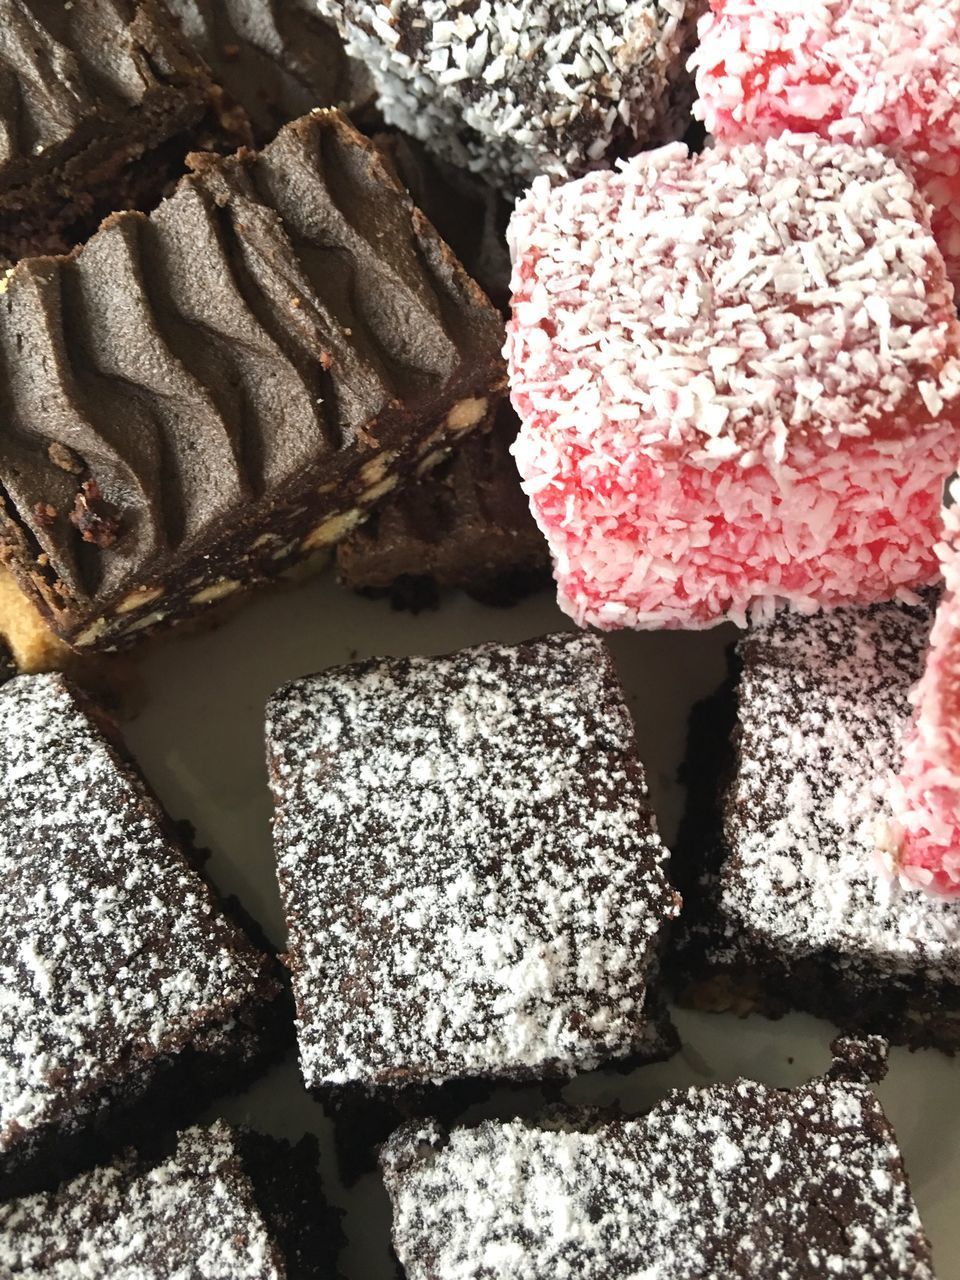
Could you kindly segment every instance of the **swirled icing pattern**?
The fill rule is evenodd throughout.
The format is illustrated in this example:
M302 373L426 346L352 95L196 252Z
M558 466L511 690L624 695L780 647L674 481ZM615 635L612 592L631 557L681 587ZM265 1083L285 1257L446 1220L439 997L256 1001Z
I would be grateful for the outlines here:
M357 507L445 430L473 425L503 381L500 318L379 161L376 151L336 112L317 112L290 125L261 153L194 157L193 171L152 215L117 214L74 256L20 261L0 305L0 481L3 487L3 536L22 582L34 591L56 630L81 644L115 641L118 627L102 618L118 605L125 625L154 625L136 606L141 598L168 617L192 606L180 589L202 592L274 571L328 538L316 521L334 512L355 520Z

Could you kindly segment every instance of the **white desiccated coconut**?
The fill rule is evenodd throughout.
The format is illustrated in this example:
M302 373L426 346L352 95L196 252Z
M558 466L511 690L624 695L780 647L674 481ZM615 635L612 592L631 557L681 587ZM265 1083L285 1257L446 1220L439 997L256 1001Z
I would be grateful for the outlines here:
M698 0L480 0L465 5L458 0L393 0L387 5L371 0L317 0L321 15L338 22L350 53L371 68L386 121L412 134L452 162L486 172L509 187L521 187L540 173L563 178L601 163L621 141L632 146L681 136L690 96L683 64L701 6Z

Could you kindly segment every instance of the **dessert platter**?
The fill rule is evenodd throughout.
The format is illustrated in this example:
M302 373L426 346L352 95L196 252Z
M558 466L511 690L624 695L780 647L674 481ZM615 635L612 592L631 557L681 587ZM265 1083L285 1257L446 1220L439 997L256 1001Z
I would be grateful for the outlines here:
M960 1280L960 316L960 0L0 0L0 1277L143 1280L730 1280Z

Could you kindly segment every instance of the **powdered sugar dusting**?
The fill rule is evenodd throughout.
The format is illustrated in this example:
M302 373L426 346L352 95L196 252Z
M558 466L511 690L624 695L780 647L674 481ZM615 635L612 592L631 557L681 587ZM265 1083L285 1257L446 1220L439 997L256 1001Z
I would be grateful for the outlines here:
M953 477L943 519L943 536L936 549L944 577L944 592L936 612L922 677L911 697L915 710L906 735L900 773L892 779L889 810L892 820L883 824L882 837L890 857L890 869L899 872L906 884L947 893L960 893L960 505L960 478Z
M77 1177L52 1194L30 1196L0 1205L0 1266L4 1273L57 1280L78 1280L96 1276L124 1280L282 1280L286 1274L262 1219L231 1127L220 1120L208 1129L190 1129L179 1135L176 1154L153 1167L140 1167L132 1157Z
M19 677L0 688L0 802L4 811L0 847L0 1150L9 1151L47 1122L71 1119L99 1089L144 1069L157 1054L174 1053L224 1024L251 999L271 997L274 991L266 960L220 915L212 894L165 833L165 821L132 772L120 763L59 675Z
M922 972L929 984L960 982L960 900L917 894L877 875L874 850L878 823L889 814L889 779L898 769L910 712L909 693L920 673L931 620L931 607L888 604L863 610L847 609L806 619L784 613L751 631L742 645L744 666L739 689L740 759L728 806L725 834L730 853L721 873L720 904L732 930L771 946L778 955L795 958L827 952L871 965L874 977Z
M862 146L884 143L912 166L933 209L933 227L954 283L960 283L960 0L779 0L775 6L764 0L710 0L713 11L700 20L700 43L689 64L696 69L699 100L694 109L712 134L728 142L770 137L785 130L815 131L834 140Z
M289 954L297 1002L301 1060L307 1086L358 1083L374 1086L472 1076L568 1075L643 1047L645 983L661 927L678 907L664 874L665 851L654 831L631 721L610 659L599 640L585 635L556 635L515 647L485 645L444 658L371 661L295 682L276 695L269 705L267 737L276 812L274 830L281 890L290 929Z
M394 1208L394 1246L410 1280L476 1280L500 1275L516 1280L601 1280L614 1275L640 1280L693 1275L699 1280L728 1280L734 1274L797 1280L818 1280L825 1276L933 1280L930 1252L891 1131L870 1088L854 1082L824 1079L792 1091L776 1091L748 1081L673 1092L644 1118L573 1127L541 1127L519 1120L444 1131L437 1123L403 1129L386 1144L381 1162Z
M581 172L602 161L618 145L663 141L681 135L691 96L682 67L701 5L698 0L517 0L391 0L387 4L366 0L317 0L321 14L339 23L349 51L371 68L386 121L414 135L453 163L486 172L509 187L521 187L538 174L564 177Z
M518 205L510 226L514 300L508 339L512 398L524 424L514 450L533 510L552 548L562 604L579 621L601 625L702 625L743 614L756 599L788 599L801 607L880 598L931 579L940 490L960 439L960 329L924 205L912 181L888 155L795 135L745 147L721 147L692 158L679 145L636 157L615 173L596 174L552 191L542 182Z

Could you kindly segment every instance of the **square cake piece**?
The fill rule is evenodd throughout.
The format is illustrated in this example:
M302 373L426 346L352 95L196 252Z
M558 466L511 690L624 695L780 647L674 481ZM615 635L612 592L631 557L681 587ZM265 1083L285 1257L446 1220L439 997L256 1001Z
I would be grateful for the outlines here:
M350 53L368 65L375 81L379 103L387 122L418 138L441 156L460 166L484 172L506 189L521 190L539 173L562 178L579 174L644 145L680 138L688 124L692 87L684 65L693 41L701 0L539 0L521 5L505 0L465 5L456 0L432 0L425 4L396 0L387 5L371 0L318 0L320 12L339 23Z
M704 16L690 67L695 67L699 98L695 110L711 134L724 141L751 141L791 130L815 133L858 146L884 144L915 169L922 189L933 208L933 227L955 285L960 286L960 0L840 0L812 5L805 0L711 0L711 12Z
M273 697L268 707L267 739L280 889L289 929L287 962L293 978L302 1071L308 1088L336 1099L338 1091L390 1096L405 1088L466 1080L561 1078L643 1052L649 1041L647 990L663 927L680 904L665 876L667 854L655 832L632 722L610 657L600 641L590 635L558 634L512 647L485 644L447 657L371 660L292 682Z
M317 111L287 126L263 152L194 157L194 172L148 217L133 212L112 217L74 257L21 260L8 280L0 313L0 553L60 636L76 649L110 648L198 611L327 547L426 457L487 419L505 384L502 319L383 165L375 148L336 111Z
M800 608L878 601L935 578L941 490L960 450L960 329L944 264L930 232L928 209L913 181L887 153L790 134L755 146L719 146L693 157L678 145L632 159L619 172L597 174L553 190L541 182L518 206L511 223L514 302L509 338L511 391L523 425L514 451L536 516L551 545L561 606L580 622L601 626L708 626L784 600Z
M827 1018L844 1028L879 1032L896 1043L960 1050L960 899L926 894L890 876L877 850L888 821L910 713L909 695L922 670L932 614L930 601L916 607L893 603L803 617L785 612L750 630L739 646L740 671L735 692L700 710L691 728L689 817L679 838L678 871L687 905L670 959L685 1004L778 1014L794 1007Z
M275 961L261 951L231 919L182 848L171 823L122 749L115 727L56 675L19 676L0 687L0 969L4 994L0 1033L0 1197L56 1182L84 1163L146 1129L201 1108L214 1093L244 1084L282 1045L285 1010Z
M216 102L208 69L188 43L164 5L154 0L84 0L69 5L61 0L0 0L0 28L3 34L3 72L0 90L0 258L14 260L28 253L61 252L95 230L98 220L117 208L159 200L165 184L180 172L192 135Z
M347 56L335 26L319 16L313 0L196 0L166 0L170 10L179 21L186 36L208 64L216 80L246 112L258 142L267 143L283 125L317 107L338 106L351 113L372 104L373 84L364 66Z
M617 1277L733 1280L737 1277L785 1280L934 1280L931 1254L893 1133L856 1057L873 1055L876 1046L837 1044L841 1056L827 1075L795 1089L774 1089L748 1080L672 1092L643 1117L567 1114L544 1120L487 1120L476 1127L445 1130L435 1122L404 1127L388 1141L380 1158L393 1209L393 1241L407 1280L479 1280L508 1275L514 1280L542 1280L549 1276L601 1280Z
M395 495L390 495L369 518L338 545L336 555L338 577L343 585L365 592L389 595L394 607L417 610L437 604L442 591L463 590L483 603L509 605L550 581L550 562L546 544L531 515L510 451L518 423L508 403L503 404L491 431L472 433L447 459Z
M172 1277L201 1277L205 1280L336 1280L335 1260L341 1242L338 1216L326 1207L318 1179L316 1140L306 1138L296 1146L218 1121L207 1128L192 1128L179 1134L173 1152L151 1156L128 1151L114 1163L82 1174L50 1193L31 1195L0 1205L0 1267L4 1275L68 1280L72 1277L112 1277L117 1280L168 1280Z

